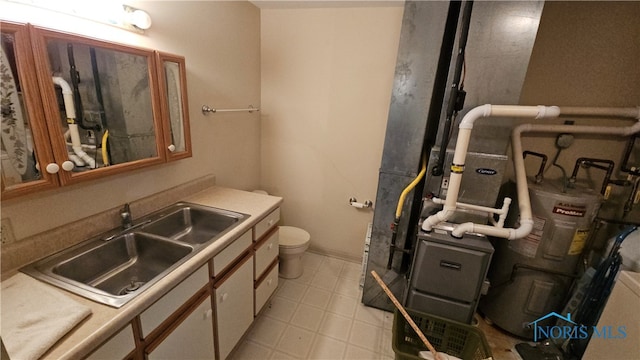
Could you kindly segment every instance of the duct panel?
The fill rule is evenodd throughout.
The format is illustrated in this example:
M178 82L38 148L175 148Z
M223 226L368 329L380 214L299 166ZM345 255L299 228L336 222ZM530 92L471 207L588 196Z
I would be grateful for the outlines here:
M458 121L472 108L488 103L493 104L519 104L520 98L544 5L544 1L476 1L473 6L473 10L466 49L465 73L463 79L464 89L467 93L464 108L458 115ZM510 119L484 119L476 123L468 151L483 153L504 154L508 146L511 127ZM453 148L457 135L457 128L454 126L449 144ZM437 135L439 146L443 133L443 121ZM446 116L446 108L442 109L441 118ZM449 101L450 92L445 95L445 103ZM452 79L454 70L452 65L449 78ZM454 49L458 49L457 41Z
M362 299L363 304L391 311L394 307L370 273L373 269L378 273L397 298L402 298L406 289L405 264L407 256L400 252L393 255L393 269L387 270L392 232L390 226L394 219L398 200L402 191L415 177L419 171L431 99L433 95L441 49L449 7L449 1L440 2L406 1L395 74L380 170L373 225ZM417 222L411 215L414 207L415 192L407 196L403 209L403 215L397 228L396 244L398 248L410 247L410 244L405 244L412 221Z
M393 87L381 165L381 170L392 173L416 175L419 168L427 122L430 101L433 94L441 47L449 5L447 1L428 2L420 1L406 1Z
M403 268L403 252L396 252L393 257L393 269L386 269L389 258L392 232L390 227L394 220L397 201L403 189L399 184L409 184L414 178L407 176L402 176L380 172L378 182L378 190L367 263L367 269L365 277L363 296L363 303L370 306L391 311L394 307L370 273L373 269L378 273L397 298L401 298L406 286L406 280L402 273L406 272ZM407 236L408 222L408 217L403 217L399 223L396 238L396 247L404 249ZM410 211L411 198L408 196L402 212Z

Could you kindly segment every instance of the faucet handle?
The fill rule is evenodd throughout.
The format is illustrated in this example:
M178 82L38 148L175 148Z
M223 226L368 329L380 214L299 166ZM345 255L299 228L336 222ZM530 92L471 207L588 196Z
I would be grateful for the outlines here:
M124 207L123 208L120 213L121 219L122 217L122 222L123 228L127 229L128 228L132 226L132 217L130 209L129 203L125 203Z

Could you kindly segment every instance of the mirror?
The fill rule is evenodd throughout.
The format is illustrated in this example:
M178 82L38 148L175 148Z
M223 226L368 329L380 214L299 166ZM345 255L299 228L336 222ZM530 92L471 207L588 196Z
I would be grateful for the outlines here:
M2 121L1 142L1 157L5 185L10 186L39 178L39 174L35 168L34 148L22 91L17 69L14 35L2 32L2 48L0 54L1 102Z
M83 171L158 156L152 106L152 92L149 67L149 59L143 55L51 38L47 43L47 52L59 107L59 123L65 130L65 138L69 151L69 158L74 164L74 171Z
M158 52L160 98L164 114L165 134L165 144L167 144L167 157L172 160L191 156L190 131L188 111L187 93L186 89L185 60L183 57Z
M38 93L38 87L33 60L28 54L30 50L30 44L25 25L3 22L0 37L0 91L1 129L0 133L1 153L0 167L2 174L2 182L3 198L7 198L24 191L27 185L40 188L45 187L57 186L57 178L45 172L41 172L39 164L47 164L53 161L53 157L48 147L44 148L37 146L41 141L47 141L48 136L44 122L44 115Z
M34 28L34 42L42 95L56 160L61 163L63 182L117 172L120 168L133 166L138 167L163 162L166 154L162 150L162 132L157 87L156 63L154 53L148 50Z

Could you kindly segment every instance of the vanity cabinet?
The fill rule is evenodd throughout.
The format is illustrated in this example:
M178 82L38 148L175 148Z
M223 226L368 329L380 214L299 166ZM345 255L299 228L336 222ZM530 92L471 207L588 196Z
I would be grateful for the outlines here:
M251 326L255 316L264 306L276 290L278 283L278 222L280 218L279 208L271 212L247 231L240 235L203 265L136 316L133 321L89 355L88 359L148 359L152 360L169 359L227 359Z
M191 156L191 147L184 57L152 50L69 34L25 24L16 24L2 21L2 156L2 198L10 198L32 192L99 178Z

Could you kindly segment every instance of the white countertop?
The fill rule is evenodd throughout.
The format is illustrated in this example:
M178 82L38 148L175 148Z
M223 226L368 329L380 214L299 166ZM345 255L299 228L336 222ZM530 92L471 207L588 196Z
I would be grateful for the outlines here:
M50 349L46 352L42 359L76 359L87 355L95 348L129 323L136 316L176 285L222 250L242 234L253 227L256 223L282 203L283 198L215 186L182 199L185 201L247 214L249 218L227 233L214 243L203 249L183 264L145 291L119 309L113 308L84 298L51 285L47 285L91 309L93 313L67 334ZM12 310L3 308L3 312Z

